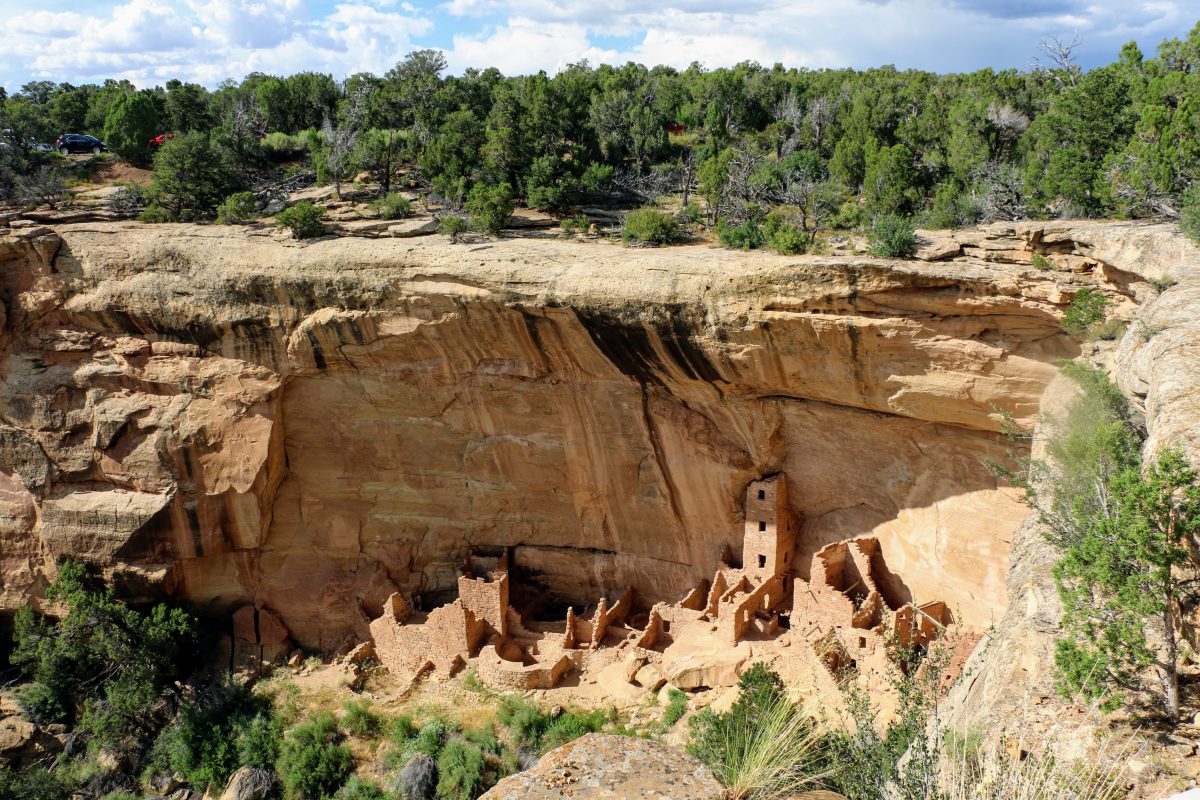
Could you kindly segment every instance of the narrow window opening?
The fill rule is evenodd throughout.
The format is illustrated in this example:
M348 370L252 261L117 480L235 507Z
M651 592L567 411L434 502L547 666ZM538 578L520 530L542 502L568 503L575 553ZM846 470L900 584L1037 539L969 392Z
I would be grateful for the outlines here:
M866 639L865 637L859 637L859 645L860 649L865 649L867 644Z
M758 557L758 564L759 568L765 568L767 559L765 555L760 554Z
M766 522L764 521L759 521L758 525L758 529L761 533L766 531Z
M758 490L757 495L759 500L764 500L765 498L765 490L762 489Z

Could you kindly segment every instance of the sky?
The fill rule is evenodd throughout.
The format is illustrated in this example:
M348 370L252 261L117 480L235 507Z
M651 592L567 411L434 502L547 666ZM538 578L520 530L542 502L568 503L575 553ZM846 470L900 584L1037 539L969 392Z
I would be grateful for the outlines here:
M310 69L341 77L366 70L381 75L411 50L428 47L445 51L452 74L470 67L496 66L506 73L554 72L574 62L667 64L683 68L695 61L712 68L749 60L792 67L868 67L886 64L941 72L1029 66L1041 39L1051 36L1080 40L1077 56L1086 67L1112 62L1123 43L1135 39L1149 55L1164 38L1183 37L1200 18L1198 0L670 0L659 3L648 0L89 0L0 0L0 84L11 92L30 80L66 81L77 84L124 77L145 88L176 78L209 86L256 71L283 75Z

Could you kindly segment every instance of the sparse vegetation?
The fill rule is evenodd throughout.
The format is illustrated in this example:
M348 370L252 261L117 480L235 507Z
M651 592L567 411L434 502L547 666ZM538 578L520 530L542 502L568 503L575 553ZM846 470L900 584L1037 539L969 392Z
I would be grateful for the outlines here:
M1072 300L1068 309L1063 316L1062 326L1065 331L1077 335L1082 335L1095 326L1105 321L1110 303L1101 291L1086 288L1079 291Z
M330 797L341 788L352 770L353 761L349 748L341 741L342 737L331 714L323 713L289 730L282 743L277 769L287 797L293 800L305 800Z
M397 193L390 193L376 200L371 203L371 208L381 219L390 220L401 219L411 214L411 202L404 196Z
M471 189L467 196L465 207L470 217L472 227L496 236L506 224L514 209L512 186L505 182L496 184L478 184Z
M244 224L254 219L256 213L255 196L249 192L239 192L229 196L217 209L217 224L236 225Z

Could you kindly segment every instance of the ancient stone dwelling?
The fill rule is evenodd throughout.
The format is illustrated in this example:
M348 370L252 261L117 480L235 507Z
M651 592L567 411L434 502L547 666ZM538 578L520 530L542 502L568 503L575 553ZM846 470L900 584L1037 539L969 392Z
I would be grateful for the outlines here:
M979 637L956 626L950 609L940 601L913 604L899 577L888 572L878 540L866 537L829 544L812 556L806 580L794 568L800 527L789 505L786 476L780 473L749 483L745 495L745 516L740 567L726 557L710 581L703 581L678 602L639 609L636 594L627 588L612 604L602 596L590 615L578 616L569 608L564 619L548 623L526 621L509 603L510 577L508 556L471 556L458 579L458 598L428 613L417 613L399 593L392 595L370 628L378 658L395 676L412 680L431 672L449 677L470 663L484 683L501 690L551 689L571 670L593 677L615 671L630 683L654 690L670 677L672 654L711 642L710 648L735 648L746 639L766 644L758 649L780 658L797 657L793 644L804 643L836 675L848 670L880 675L896 651L889 643L925 650L940 639L952 657L944 679L952 683Z

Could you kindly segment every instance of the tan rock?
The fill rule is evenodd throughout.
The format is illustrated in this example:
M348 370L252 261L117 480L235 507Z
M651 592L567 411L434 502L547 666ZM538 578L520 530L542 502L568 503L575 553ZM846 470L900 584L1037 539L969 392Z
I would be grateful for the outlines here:
M507 777L483 795L481 800L557 800L566 796L580 800L599 800L603 798L656 798L660 800L721 800L725 795L724 789L708 768L692 757L678 750L650 740L592 733L548 753L530 770Z

